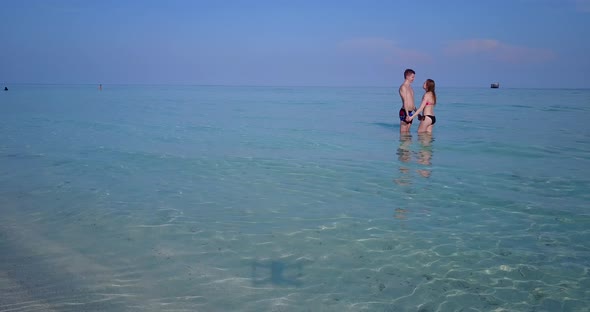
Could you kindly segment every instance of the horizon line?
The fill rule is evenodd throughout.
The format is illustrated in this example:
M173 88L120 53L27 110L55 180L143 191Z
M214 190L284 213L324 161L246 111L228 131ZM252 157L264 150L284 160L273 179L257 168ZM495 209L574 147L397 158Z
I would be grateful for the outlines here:
M44 85L49 86L53 85L66 86L108 86L180 86L207 87L279 87L310 88L387 88L396 87L396 85L316 85L300 85L296 84L290 85L270 85L262 84L258 85L242 84L203 84L181 83L49 83L27 82L15 82L11 83L4 83L4 86L13 85ZM498 89L559 89L582 90L588 90L590 88L576 87L511 87L501 87ZM491 89L489 84L485 86L437 86L440 88L482 88Z

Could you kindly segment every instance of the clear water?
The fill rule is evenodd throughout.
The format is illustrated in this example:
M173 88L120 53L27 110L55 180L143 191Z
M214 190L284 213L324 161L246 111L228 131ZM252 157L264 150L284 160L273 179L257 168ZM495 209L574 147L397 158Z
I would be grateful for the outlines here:
M590 125L590 90L476 89L439 89L434 136L417 136L415 123L410 137L400 137L396 114L400 104L395 88L328 88L152 86L106 86L100 93L95 86L58 86L16 85L0 95L0 311L484 311L587 311L590 304Z

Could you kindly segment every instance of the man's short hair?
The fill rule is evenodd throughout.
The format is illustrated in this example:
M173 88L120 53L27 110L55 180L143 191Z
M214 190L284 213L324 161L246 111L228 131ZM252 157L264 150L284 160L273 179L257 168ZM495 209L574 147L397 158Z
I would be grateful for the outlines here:
M415 76L415 71L411 69L406 69L404 72L404 79L408 77L410 74L414 74Z

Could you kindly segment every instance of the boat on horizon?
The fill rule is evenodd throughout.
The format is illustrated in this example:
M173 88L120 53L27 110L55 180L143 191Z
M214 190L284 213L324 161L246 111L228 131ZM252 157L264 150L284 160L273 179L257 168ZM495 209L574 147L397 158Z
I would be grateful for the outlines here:
M499 88L499 83L497 82L493 83L491 83L491 88Z

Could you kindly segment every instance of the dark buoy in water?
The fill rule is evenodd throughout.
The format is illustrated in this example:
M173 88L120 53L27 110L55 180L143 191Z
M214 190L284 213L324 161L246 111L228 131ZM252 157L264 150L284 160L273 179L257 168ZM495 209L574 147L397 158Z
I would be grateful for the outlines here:
M5 86L4 91L8 91L8 88L6 87Z

